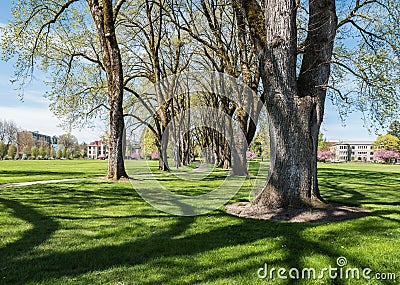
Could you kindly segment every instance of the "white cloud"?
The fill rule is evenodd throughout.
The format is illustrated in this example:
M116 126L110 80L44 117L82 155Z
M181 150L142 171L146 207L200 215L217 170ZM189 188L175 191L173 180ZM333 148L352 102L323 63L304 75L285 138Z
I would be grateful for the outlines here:
M17 107L0 107L0 118L14 121L19 127L25 130L34 131L38 131L43 134L49 135L51 136L56 135L58 136L64 133L66 131L59 127L61 121L52 114L48 108L39 108L23 106L19 106ZM100 126L92 129L86 128L78 130L73 130L72 133L74 135L78 138L79 142L89 142L98 139L103 132Z
M40 104L44 104L42 105L48 106L49 102L44 96L43 98L43 93L39 91L28 90L30 91L26 91L23 95L23 101L26 102Z

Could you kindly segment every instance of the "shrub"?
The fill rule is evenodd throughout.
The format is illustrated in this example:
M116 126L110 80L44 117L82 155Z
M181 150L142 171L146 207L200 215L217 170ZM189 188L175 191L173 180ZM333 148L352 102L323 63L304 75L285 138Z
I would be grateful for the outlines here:
M157 151L153 151L151 155L151 159L154 160L155 160L159 159L159 155Z
M334 154L329 150L319 150L317 153L317 159L320 161L326 162L325 161L330 159L332 158Z
M250 151L246 151L246 158L252 160L257 158L257 154Z
M392 150L380 149L382 150L379 150L375 151L374 155L374 159L375 159L382 162L388 163L393 160L398 159L400 159L400 153L396 151Z

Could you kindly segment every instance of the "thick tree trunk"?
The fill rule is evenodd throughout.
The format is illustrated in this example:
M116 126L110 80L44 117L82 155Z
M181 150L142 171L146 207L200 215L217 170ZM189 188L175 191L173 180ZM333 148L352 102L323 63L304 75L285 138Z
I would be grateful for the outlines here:
M109 116L110 116L110 130L109 145L108 164L107 177L113 179L119 179L122 177L128 177L125 171L124 160L124 119L122 111L122 104L121 107L116 106L111 108Z
M230 145L227 140L224 140L222 145L222 169L231 169L232 165L232 156L231 149Z
M168 134L164 134L165 138L163 140L162 137L158 139L159 143L156 143L159 157L158 156L159 165L158 170L165 171L170 171L170 169L168 163L167 156L168 138Z
M234 137L233 141L232 156L232 169L233 175L238 176L248 176L247 164L247 160L246 153L248 147L246 138L247 128L246 123L247 119L245 114L238 114L238 123L236 127L237 128L237 132Z
M168 161L166 160L164 155L160 155L165 151L161 148L158 149L159 155L159 159L158 157L159 165L158 170L163 171L168 171L170 170L168 165Z
M97 28L102 54L103 63L107 78L108 96L108 100L110 108L109 118L110 123L109 151L107 177L113 179L119 179L127 176L124 165L123 137L124 133L124 122L122 102L123 102L123 71L120 51L115 32L115 16L113 10L113 4L111 0L103 0L101 6L98 1L88 0L88 4L95 24Z
M265 209L307 207L322 203L318 188L316 155L318 135L323 116L325 98L330 72L330 63L337 23L335 0L310 1L308 31L300 73L297 79L296 70L297 51L296 4L294 0L273 0L265 2L265 8L257 7L257 2L253 1L252 6L245 6L246 13L249 18L260 14L257 9L265 11L265 29L263 35L259 30L260 24L253 25L253 32L257 34L254 38L263 46L259 51L260 57L261 74L264 86L264 90L268 90L266 97L271 145L271 161L269 177L265 189L254 199L253 204L258 208Z
M316 114L316 105L312 103L315 98L309 97L297 98L292 102L282 101L278 98L275 103L268 106L268 113L271 142L271 161L269 177L266 187L256 198L253 203L268 208L292 208L310 206L321 202L317 181L316 143L310 131L319 130Z
M174 120L172 120L170 124L171 124L170 137L172 149L173 158L174 162L174 167L178 169L178 168L182 166L181 152L181 148L180 141L181 143L180 136L180 131L178 126L176 125Z

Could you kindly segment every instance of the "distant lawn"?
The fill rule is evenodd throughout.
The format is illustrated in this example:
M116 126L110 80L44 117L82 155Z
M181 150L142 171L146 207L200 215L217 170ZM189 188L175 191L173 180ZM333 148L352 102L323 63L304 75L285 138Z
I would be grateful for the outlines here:
M319 184L321 188L323 196L330 201L332 201L375 209L376 208L391 208L391 206L400 206L400 165L390 165L359 163L328 164L321 163L319 166Z
M372 208L372 215L358 220L334 223L301 224L243 219L227 215L222 208L206 215L194 217L176 217L157 211L142 200L136 193L130 183L120 182L81 181L0 189L0 284L197 284L292 284L286 280L274 279L258 279L257 270L267 262L268 268L315 267L318 271L325 267L337 267L336 259L341 256L346 257L349 264L345 267L371 268L373 272L394 273L398 276L396 281L329 279L326 274L324 279L296 281L296 284L398 284L400 276L400 188L400 166L348 164L319 164L321 194L328 200ZM197 182L180 180L172 174L162 177L165 186L178 193L195 195L210 191L224 180L227 171L216 171L203 181ZM75 165L73 171L82 175L86 168L91 169L90 162L97 171L89 172L96 176L102 176L106 165L98 161L88 162L84 161ZM247 199L255 177L247 180L233 201ZM251 168L255 174L256 163L252 161ZM36 171L41 172L40 164L36 164ZM54 174L54 179L65 178Z
M16 160L0 160L0 184L31 181L52 180L75 178L105 177L107 170L107 160ZM130 172L129 174L133 173L142 175L152 173L158 175L167 173L156 170L158 166L158 161L127 160L126 163ZM193 167L183 167L178 169L173 169L173 172L190 171Z
M106 175L107 165L107 161L95 160L20 160L16 161L12 160L0 160L0 184L19 182L44 180L48 180L74 178L97 177Z

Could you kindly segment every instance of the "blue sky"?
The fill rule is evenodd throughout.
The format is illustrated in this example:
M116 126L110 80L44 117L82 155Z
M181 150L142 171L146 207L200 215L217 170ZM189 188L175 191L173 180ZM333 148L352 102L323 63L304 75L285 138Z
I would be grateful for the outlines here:
M16 90L18 82L13 85L10 81L13 77L14 70L12 61L8 62L0 60L0 119L12 120L22 129L32 131L38 131L41 133L49 135L60 135L67 132L60 127L61 121L56 118L49 109L49 103L43 96L47 87L43 83L41 76L45 77L45 75L41 75L36 78L25 88L23 100L20 99L18 95L20 91ZM80 142L90 142L98 139L104 133L105 127L100 122L99 125L93 129L88 129L72 130L72 134L76 136ZM0 11L0 25L4 26L10 18L11 0L2 0Z
M43 96L46 89L40 78L35 79L24 91L24 99L22 102L18 96L19 91L14 89L18 86L14 86L9 82L13 75L13 63L0 60L0 119L10 119L17 123L17 125L23 129L33 131L38 131L41 133L51 135L60 135L66 132L58 126L61 122L51 113L48 107L48 103ZM369 133L363 125L362 115L359 113L354 113L349 115L346 121L346 126L343 126L335 106L327 99L324 122L322 126L321 131L327 139L331 141L346 140L374 140L377 135ZM89 142L99 138L104 131L104 126L100 125L93 129L72 130L72 133L77 137L80 142ZM11 0L2 0L2 6L0 10L0 25L5 25L11 16L10 13Z

